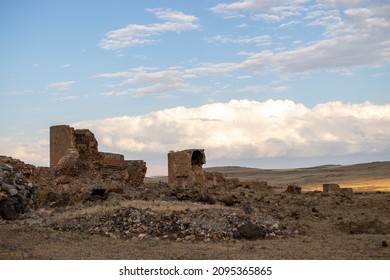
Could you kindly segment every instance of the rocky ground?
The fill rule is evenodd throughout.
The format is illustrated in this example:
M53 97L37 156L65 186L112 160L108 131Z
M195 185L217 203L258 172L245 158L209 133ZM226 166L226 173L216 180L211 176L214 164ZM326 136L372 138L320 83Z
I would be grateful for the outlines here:
M338 193L330 194L314 191L292 194L277 190L262 191L247 189L243 187L227 190L204 190L172 189L162 182L131 190L125 196L112 193L103 197L96 196L72 205L51 204L21 215L15 220L0 219L0 259L390 259L390 250L388 246L390 239L390 192L356 192L352 195Z

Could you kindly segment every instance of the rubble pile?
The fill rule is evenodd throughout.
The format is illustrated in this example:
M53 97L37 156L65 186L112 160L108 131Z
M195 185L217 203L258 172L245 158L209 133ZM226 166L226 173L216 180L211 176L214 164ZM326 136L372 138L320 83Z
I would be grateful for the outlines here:
M8 220L12 220L17 219L19 215L29 212L33 207L33 199L35 191L33 183L27 179L22 173L14 171L14 168L8 164L0 163L0 216L4 219Z
M173 211L162 213L148 209L139 209L131 207L122 207L109 214L106 214L102 216L88 215L79 216L64 222L51 224L51 227L56 230L66 231L77 230L85 234L96 234L124 239L136 239L141 240L146 239L169 240L179 242L191 242L198 241L213 242L235 238L257 239L279 235L293 235L294 229L288 226L281 226L271 218L266 217L259 212L249 215L237 209L202 209L194 211L189 210ZM243 233L242 231L248 228L248 225L257 225L251 227L260 230L260 233L252 229L252 234L247 230Z

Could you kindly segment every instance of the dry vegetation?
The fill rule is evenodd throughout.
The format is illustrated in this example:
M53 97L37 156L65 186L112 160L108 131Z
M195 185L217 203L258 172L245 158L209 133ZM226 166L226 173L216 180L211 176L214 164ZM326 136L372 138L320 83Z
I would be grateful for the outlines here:
M324 166L320 167L288 170L263 170L235 167L213 168L229 177L238 177L242 180L263 180L275 187L274 191L264 192L240 188L232 190L213 190L209 193L217 199L229 195L238 196L241 203L228 207L219 202L213 205L188 201L169 200L160 193L157 185L144 191L138 190L137 194L143 194L143 199L118 200L117 197L87 206L79 204L66 208L40 209L29 219L7 222L0 219L0 259L386 259L390 259L390 248L383 246L383 242L390 243L390 162L345 166ZM149 209L160 215L173 212L219 211L241 212L245 203L258 211L247 215L264 215L283 225L296 229L293 234L270 236L260 240L230 239L217 242L191 241L175 241L152 238L140 239L136 237L124 239L117 236L110 236L99 234L90 234L77 230L62 231L53 229L50 224L76 221L78 217L89 216L103 217L119 209L135 208L140 209ZM354 196L335 194L330 195L317 192L322 183L338 182L342 187L354 187ZM300 195L284 193L285 186L293 182L303 187L304 192Z

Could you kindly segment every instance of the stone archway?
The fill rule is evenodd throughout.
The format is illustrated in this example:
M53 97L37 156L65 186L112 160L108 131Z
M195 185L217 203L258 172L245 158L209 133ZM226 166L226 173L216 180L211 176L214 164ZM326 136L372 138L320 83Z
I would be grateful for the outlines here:
M197 150L196 150L192 152L191 162L192 166L196 165L201 167L205 162L204 156L201 151Z

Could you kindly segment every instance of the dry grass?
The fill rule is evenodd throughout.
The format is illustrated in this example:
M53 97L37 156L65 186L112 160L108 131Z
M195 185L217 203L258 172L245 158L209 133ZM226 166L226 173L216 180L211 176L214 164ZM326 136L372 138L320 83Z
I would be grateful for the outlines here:
M302 186L304 190L322 190L322 183L339 183L341 187L353 187L355 194L351 197L304 192L301 196L277 192L259 192L244 189L230 190L230 194L240 195L245 192L241 202L250 202L251 206L271 215L282 224L290 225L299 230L299 234L254 241L234 240L212 243L202 242L186 243L164 240L147 239L143 240L134 239L124 240L98 235L81 234L77 231L56 231L50 228L39 226L29 226L18 221L9 223L0 220L0 259L385 259L390 260L390 247L382 247L382 241L390 242L390 173L390 162L344 166L325 166L312 168L281 170L265 170L234 167L217 168L216 170L232 177L238 177L244 180L257 180L266 181L272 186L281 186L282 191L287 184L294 183ZM159 213L188 210L195 211L202 209L227 209L221 204L210 205L198 203L174 201L119 200L115 198L90 207L78 206L67 208L62 214L56 211L48 212L45 216L54 221L60 222L84 215L99 216L107 214L121 207L148 208ZM235 211L242 211L242 204L229 208ZM351 234L350 229L356 228L362 232ZM229 195L224 191L216 190L218 195Z
M347 181L340 183L340 187L351 188L353 188L354 193L355 192L374 192L378 191L385 192L390 192L390 178L386 178L382 179L363 179ZM318 184L314 185L305 187L304 191L312 191L317 190L322 191L322 185Z
M390 162L378 162L350 165L327 165L309 168L281 169L262 169L238 167L215 167L206 169L206 170L222 172L226 177L236 177L243 181L267 181L269 185L277 187L285 187L289 184L296 184L308 190L322 190L322 184L327 183L338 183L342 187L351 187L356 191L390 191Z

